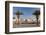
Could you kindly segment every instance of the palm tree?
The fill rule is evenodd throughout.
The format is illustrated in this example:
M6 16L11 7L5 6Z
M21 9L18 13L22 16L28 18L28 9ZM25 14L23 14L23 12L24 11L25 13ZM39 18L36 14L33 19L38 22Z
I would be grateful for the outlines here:
M40 14L40 10L37 10L32 14L36 16L37 22L37 26L38 24L38 19Z
M16 14L18 21L18 25L19 23L20 14L21 15L23 15L23 13L19 11L15 12L17 13L13 13Z

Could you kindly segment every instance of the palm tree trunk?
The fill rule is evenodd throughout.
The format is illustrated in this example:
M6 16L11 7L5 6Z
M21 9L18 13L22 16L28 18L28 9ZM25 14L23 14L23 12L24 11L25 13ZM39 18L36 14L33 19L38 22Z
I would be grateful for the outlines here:
M17 15L18 21L17 25L18 23L19 25L19 15Z
M37 26L38 24L38 14L36 17L37 21Z
M37 19L37 26L38 24L38 17Z

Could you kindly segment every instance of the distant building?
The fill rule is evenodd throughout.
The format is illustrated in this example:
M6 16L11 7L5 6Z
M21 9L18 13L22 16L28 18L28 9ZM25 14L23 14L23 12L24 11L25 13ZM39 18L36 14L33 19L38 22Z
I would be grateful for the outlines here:
M26 23L31 23L35 22L36 23L37 22L36 19L27 18L29 19L27 19L19 18L19 24ZM13 20L13 23L18 23L18 20L16 16L15 16ZM40 19L37 21L40 22Z

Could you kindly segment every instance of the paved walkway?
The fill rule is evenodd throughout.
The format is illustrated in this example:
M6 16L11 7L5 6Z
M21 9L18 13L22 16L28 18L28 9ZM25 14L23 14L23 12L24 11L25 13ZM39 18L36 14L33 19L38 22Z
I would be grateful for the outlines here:
M18 25L14 23L13 26L14 24L13 28L17 28L28 27L39 27L41 25L39 24L40 25L32 24L20 24Z

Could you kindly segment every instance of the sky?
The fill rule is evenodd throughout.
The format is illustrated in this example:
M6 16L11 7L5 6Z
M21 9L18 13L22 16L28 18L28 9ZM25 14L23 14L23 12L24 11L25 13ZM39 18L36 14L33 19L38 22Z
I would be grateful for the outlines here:
M41 10L39 8L35 8L27 7L13 7L13 17L14 16L16 16L16 14L14 14L15 13L18 11L22 12L24 14L19 16L21 17L19 18L27 19L31 17L32 15L33 17L33 13L37 10ZM34 17L35 17L35 16L34 15Z

